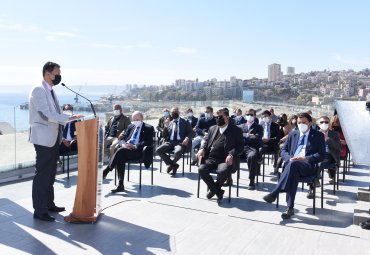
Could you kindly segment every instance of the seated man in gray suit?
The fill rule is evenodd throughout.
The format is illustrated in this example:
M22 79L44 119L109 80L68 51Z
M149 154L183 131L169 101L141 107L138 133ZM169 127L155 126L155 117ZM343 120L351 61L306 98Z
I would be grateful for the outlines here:
M179 166L176 162L181 158L182 154L186 149L190 140L192 139L192 130L190 124L184 119L179 116L179 108L174 106L171 110L172 121L166 120L164 126L163 133L163 137L165 140L164 144L160 145L157 149L156 152L161 158L167 166L167 173L173 173L170 175L175 176ZM172 161L168 153L174 151L174 158Z
M54 202L54 190L53 186L55 178L59 153L59 146L62 140L62 127L69 121L82 117L81 115L70 116L61 112L58 99L53 87L61 82L60 67L57 63L47 62L43 68L43 83L32 88L29 97L29 142L34 144L36 155L36 172L33 181L32 194L34 213L34 218L45 221L53 221L56 219L49 215L47 211L56 212L65 211L65 207L57 207Z

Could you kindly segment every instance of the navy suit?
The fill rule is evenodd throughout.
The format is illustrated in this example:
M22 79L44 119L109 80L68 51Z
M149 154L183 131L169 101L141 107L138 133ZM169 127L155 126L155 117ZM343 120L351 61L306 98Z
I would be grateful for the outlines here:
M281 191L287 191L287 203L288 207L293 208L294 206L294 202L298 184L300 178L310 176L315 174L317 170L314 166L325 158L325 141L324 136L322 133L312 129L311 128L307 140L305 155L305 160L299 161L298 160L290 161L294 154L298 146L298 143L300 139L300 131L298 130L292 131L288 136L287 140L284 145L281 151L281 156L285 162L285 166L282 174L276 187L272 192L276 195Z
M235 124L238 125L240 125L246 123L246 121L244 117L242 116L241 115L240 120L236 115L234 119L235 120Z
M67 139L68 131L69 128L69 132L70 136L72 139L76 136L75 133L76 129L75 125L76 121L73 121L68 123L64 126L63 133L63 138L66 139ZM71 146L67 147L63 144L65 143L61 143L59 147L59 154L61 155L65 154L64 155L69 152L73 152L77 151L77 141L73 141L70 145ZM72 141L68 141L70 142Z
M181 157L183 153L187 147L181 144L187 136L189 140L188 146L191 146L192 132L191 126L184 118L179 118L176 120L171 121L168 127L164 127L163 132L163 136L166 142L157 148L156 152L161 158L167 166L174 166ZM179 133L180 140L177 139L177 137L173 137L173 139L171 139L173 133L176 126L175 121L177 121L178 135ZM174 151L174 158L172 161L168 153Z
M143 156L143 148L146 146L153 146L153 142L154 130L153 126L145 123L142 123L140 130L139 138L138 142L135 146L137 147L133 149L122 148L124 147L119 147L113 155L109 163L109 168L112 169L117 166L119 178L123 183L123 179L125 168L125 164L128 160L139 159ZM123 136L123 141L128 143L134 133L136 126L131 123L126 130ZM144 159L144 163L145 167L149 167L152 160L152 155L147 155L149 157Z

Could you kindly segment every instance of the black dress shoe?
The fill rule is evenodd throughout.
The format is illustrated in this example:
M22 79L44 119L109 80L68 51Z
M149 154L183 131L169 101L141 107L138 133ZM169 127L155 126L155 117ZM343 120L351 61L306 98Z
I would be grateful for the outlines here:
M225 191L221 189L221 190L217 195L216 193L217 197L217 202L218 204L222 203L223 197Z
M50 222L55 221L55 218L51 216L47 213L39 214L34 213L33 218L36 219L44 221L46 221Z
M308 199L313 199L314 198L314 194L312 189L310 188L308 193L307 196Z
M207 199L211 199L215 194L214 192L210 191L207 193Z
M124 190L124 185L118 185L116 189L111 190L112 193L122 192L126 190Z
M47 209L49 210L47 211L54 212L61 212L65 211L65 207L59 207L55 206Z
M103 171L103 179L107 179L106 178L108 174L111 170L109 167L106 167Z
M231 177L229 178L228 178L222 186L225 187L232 186L233 185L233 181Z
M370 230L370 220L367 220L367 221L360 223L361 228L364 229Z
M177 172L177 170L179 167L179 166L176 162L172 167L173 170L172 171L171 176L175 176Z
M171 165L167 167L167 172L168 174L172 171L173 167L172 165Z
M246 189L251 190L255 190L256 189L255 184L249 184L248 188Z
M290 217L294 215L294 209L292 208L288 208L284 213L283 212L281 216L283 220L284 219L287 219L292 218Z
M263 197L263 198L266 202L271 203L273 203L277 198L277 196L275 194L271 193L268 194Z

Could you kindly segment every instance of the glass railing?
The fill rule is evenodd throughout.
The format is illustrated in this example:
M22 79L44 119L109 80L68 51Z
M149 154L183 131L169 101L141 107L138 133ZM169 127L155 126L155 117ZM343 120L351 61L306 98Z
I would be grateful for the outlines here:
M0 106L0 131L3 133L0 136L0 173L33 166L35 163L35 151L33 145L28 142L28 110L22 110L20 107ZM205 107L209 105L213 107L215 112L219 109L225 107L232 111L233 109L240 108L244 111L250 108L254 108L260 113L264 110L274 108L277 115L281 113L292 114L311 109L315 118L324 115L332 116L334 110L318 107L291 105L265 102L245 103L241 101L229 100L220 100L218 101L204 101L182 102L149 102L147 103L143 102L139 105L130 109L130 111L134 110L138 108L144 112L144 121L155 127L158 122L158 118L161 117L163 108L170 108L174 106L180 107L181 115L185 115L185 111L188 107L192 107L195 115L196 116L205 111ZM82 112L85 116L91 114L91 112ZM125 112L129 117L132 113ZM143 106L146 106L144 110Z

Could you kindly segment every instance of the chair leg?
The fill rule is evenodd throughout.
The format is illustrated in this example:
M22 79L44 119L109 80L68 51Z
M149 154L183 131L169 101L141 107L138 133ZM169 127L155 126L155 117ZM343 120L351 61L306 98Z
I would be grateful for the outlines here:
M115 181L114 182L116 187L117 183L117 167L115 167L115 174L114 172L115 177Z
M198 172L198 181L197 194L197 198L199 198L200 188L200 180L201 178Z
M127 171L127 180L129 183L130 179L130 165L128 162Z
M315 215L316 205L316 184L315 183L313 184L314 190L313 205L313 215Z
M240 172L240 166L237 171L237 197L239 197L239 186Z
M232 186L230 181L229 188L229 195L228 202L231 203L231 186ZM232 178L232 174L230 170L230 174L229 178Z
M339 190L339 170L340 170L338 166L337 165L336 172L336 189Z
M323 208L323 193L324 179L324 171L322 171L321 182L322 182L321 185L321 208ZM335 188L335 183L334 186Z
M141 191L141 187L142 175L142 163L140 163L140 167L139 178L139 188Z
M64 175L65 172L65 157L63 154L62 159L62 171Z
M264 182L265 168L265 156L262 157L264 157L263 160L263 165L262 178L262 182Z
M301 189L303 192L304 188L304 182L302 182L302 187Z
M192 150L191 148L189 155L189 171L191 174L191 158L192 154Z
M279 206L279 201L280 191L277 196L276 204L276 208L280 207Z
M153 175L154 169L153 164L154 164L152 161L151 166L151 185L153 185Z
M67 157L67 177L69 180L69 174L70 168L69 163L70 165L69 156L68 154Z
M182 163L182 176L184 176L184 172L185 162L185 155L183 152L182 160L183 158Z
M162 159L160 157L160 173L162 173Z
M333 193L335 196L336 192L336 173L334 173L333 180Z

